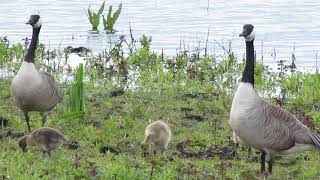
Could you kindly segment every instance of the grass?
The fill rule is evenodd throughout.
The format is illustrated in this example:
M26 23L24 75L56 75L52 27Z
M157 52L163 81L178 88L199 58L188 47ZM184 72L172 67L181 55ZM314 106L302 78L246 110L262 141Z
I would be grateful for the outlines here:
M46 125L60 130L65 133L68 138L79 143L79 149L73 150L63 147L53 153L52 157L43 156L38 149L32 148L26 153L22 153L17 144L18 137L13 136L22 132L27 133L26 125L21 114L13 104L10 93L10 83L19 66L11 64L20 64L15 58L20 54L24 55L23 49L13 49L19 45L0 46L0 52L13 52L3 53L7 60L2 62L2 67L10 67L8 72L0 79L0 116L9 120L10 125L0 129L0 177L14 179L87 179L91 178L104 179L237 179L265 179L259 172L260 166L257 160L260 154L254 154L252 158L247 158L247 148L235 148L230 138L232 132L227 122L233 94L244 67L243 61L235 57L232 53L219 62L214 56L204 56L183 53L171 58L154 53L150 50L151 37L143 36L131 54L125 57L121 54L124 42L120 41L110 52L98 55L88 55L84 77L85 101L85 113L82 118L78 117L65 118L62 116L70 106L66 101L57 105L49 117ZM320 110L319 75L300 72L282 73L269 71L264 65L257 63L256 70L256 88L259 94L275 104L280 103L287 110L297 115L299 119L303 121L309 118L313 129L317 130L320 126ZM320 175L319 156L317 152L306 152L282 157L275 160L274 173L266 179L318 179ZM144 158L139 145L144 140L144 130L148 123L161 118L169 123L173 133L173 137L168 150L163 154L159 154L152 160ZM41 126L41 117L36 113L31 113L31 126L33 130ZM68 72L74 76L77 71L64 68L65 64L58 68L51 68L53 74L59 75ZM70 98L67 92L74 82L60 82L65 100ZM274 98L276 83L282 90L282 94L285 98ZM101 148L112 147L118 150L120 154L109 152L101 154ZM42 61L41 52L37 62L45 66L46 60ZM124 94L116 93L120 87L125 89ZM304 113L297 113L298 108ZM109 60L114 63L110 67Z

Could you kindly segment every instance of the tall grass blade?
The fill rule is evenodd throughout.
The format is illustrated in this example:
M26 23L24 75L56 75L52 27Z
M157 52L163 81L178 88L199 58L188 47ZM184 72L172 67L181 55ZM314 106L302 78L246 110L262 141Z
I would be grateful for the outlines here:
M70 91L69 101L70 103L70 112L64 115L66 117L70 116L71 113L73 117L74 116L81 116L81 114L84 114L85 108L84 86L84 71L83 64L80 64L78 68L77 69L75 76L75 80L74 84L72 84Z

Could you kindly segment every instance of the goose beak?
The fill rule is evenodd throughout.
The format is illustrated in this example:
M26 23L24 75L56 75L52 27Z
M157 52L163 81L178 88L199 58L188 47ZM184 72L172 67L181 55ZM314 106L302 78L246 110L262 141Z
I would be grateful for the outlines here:
M250 34L247 29L244 28L243 30L239 35L239 37L244 36L242 37L246 37Z
M24 24L29 24L30 26L31 22L30 20L28 21Z
M243 36L244 38L246 35L247 34L245 29L243 29L243 30L239 35L239 37Z

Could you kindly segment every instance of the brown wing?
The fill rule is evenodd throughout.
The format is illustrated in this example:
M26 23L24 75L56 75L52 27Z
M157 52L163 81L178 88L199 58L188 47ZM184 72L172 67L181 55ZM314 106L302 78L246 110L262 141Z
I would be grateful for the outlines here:
M57 103L62 101L62 97L58 87L58 85L55 80L53 75L50 74L46 72L42 71L39 71L40 75L43 80L43 86L44 92L47 92L46 96L49 97L46 99L49 99L48 105L54 107Z
M316 135L308 128L305 126L297 119L291 114L285 110L278 106L272 104L265 101L261 101L263 117L264 117L262 122L264 126L263 134L264 132L265 147L278 151L286 150L292 147L297 143L302 144L310 144L315 145L320 144L320 138Z

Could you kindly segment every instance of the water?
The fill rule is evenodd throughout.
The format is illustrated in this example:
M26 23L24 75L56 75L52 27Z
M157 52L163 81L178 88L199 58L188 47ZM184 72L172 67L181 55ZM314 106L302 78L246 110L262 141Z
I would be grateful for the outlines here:
M316 0L303 1L289 0L267 0L263 2L259 0L184 0L125 0L123 4L122 13L115 27L120 32L116 33L129 36L129 23L131 23L134 37L138 38L143 34L152 36L152 49L159 51L163 50L166 55L175 55L181 46L185 49L204 48L209 29L208 45L209 53L218 55L224 53L215 40L228 48L229 41L232 41L232 50L242 58L245 52L244 39L238 37L244 23L252 23L255 27L257 33L255 42L257 54L257 59L264 55L264 62L271 64L276 64L272 55L275 49L277 60L282 59L290 60L294 45L298 67L316 67L316 54L320 48L320 2ZM91 48L98 52L110 46L110 36L103 33L103 24L100 24L100 34L93 34L88 31L91 27L84 12L90 3L95 11L100 5L102 1L78 0L33 0L27 1L17 0L3 2L0 8L0 36L7 36L12 42L21 42L26 36L31 37L31 27L24 25L30 14L39 13L43 19L43 26L40 36L40 42L51 48L63 48L69 45L74 46L83 46ZM117 6L121 1L106 1L106 9L110 3ZM263 42L263 53L261 53L262 43Z

